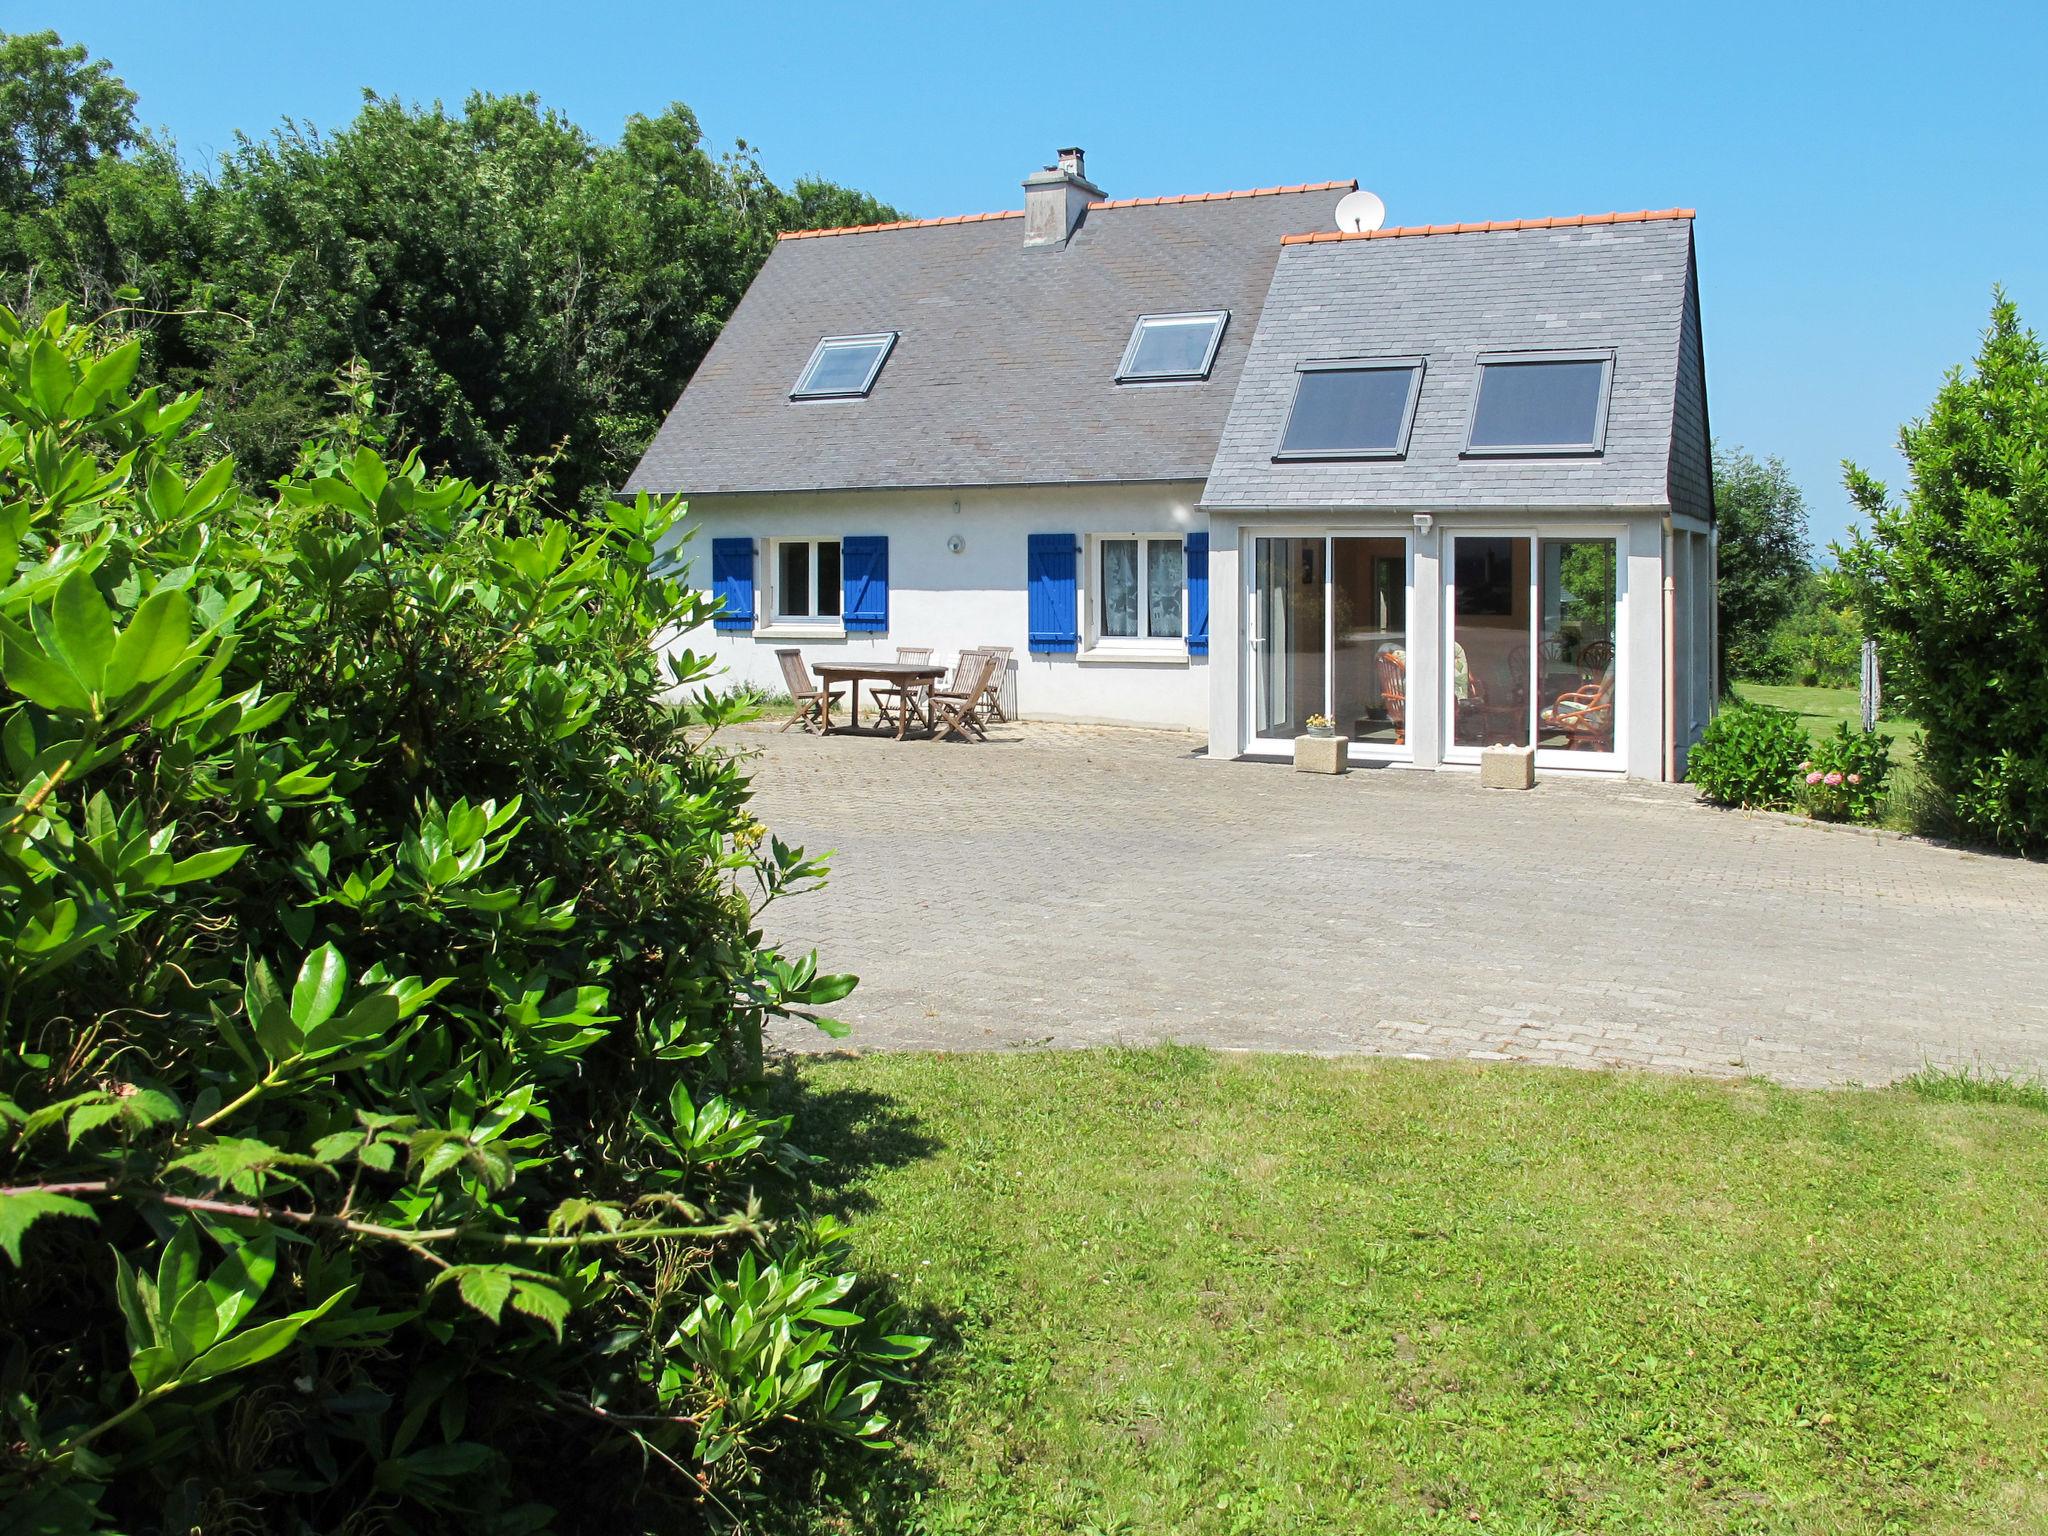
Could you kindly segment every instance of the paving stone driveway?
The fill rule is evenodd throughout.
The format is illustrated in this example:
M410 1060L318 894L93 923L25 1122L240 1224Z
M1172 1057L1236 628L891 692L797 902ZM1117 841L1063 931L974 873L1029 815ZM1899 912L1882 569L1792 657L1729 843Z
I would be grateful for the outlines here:
M1683 788L1553 778L1529 794L1481 792L1471 776L1384 770L1320 779L1277 765L1207 761L1194 737L1162 732L1031 725L999 728L985 746L752 732L759 813L781 837L836 854L828 887L770 908L769 935L864 979L840 1007L860 1048L974 1048L1177 1041L1218 1047L1628 1065L1816 1084L1886 1081L1933 1064L2036 1075L2048 1069L2048 867L1882 835L1704 808ZM829 1045L806 1025L777 1036L798 1049Z

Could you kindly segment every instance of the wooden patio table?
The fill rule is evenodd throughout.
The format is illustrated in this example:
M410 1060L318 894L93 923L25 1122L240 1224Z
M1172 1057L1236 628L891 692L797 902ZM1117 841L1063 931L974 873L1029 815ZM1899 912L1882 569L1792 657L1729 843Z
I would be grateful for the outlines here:
M848 685L849 720L845 729L858 729L858 689L862 680L893 685L906 691L905 708L895 730L896 740L904 739L911 713L906 692L919 683L934 683L945 676L946 668L927 664L874 661L857 663L847 662L812 663L812 669L825 695L821 732L829 734L837 729L830 720L830 694L834 685L842 682Z

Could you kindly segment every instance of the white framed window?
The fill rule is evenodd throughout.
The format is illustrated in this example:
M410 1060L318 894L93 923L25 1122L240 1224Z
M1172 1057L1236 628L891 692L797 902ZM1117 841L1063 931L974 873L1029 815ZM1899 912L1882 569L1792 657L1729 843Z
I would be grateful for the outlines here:
M1477 360L1477 379L1464 454L1468 456L1517 456L1598 453L1602 452L1614 360L1612 350L1482 353Z
M1118 382L1198 381L1208 378L1228 317L1228 311L1216 311L1138 316L1116 376Z
M1183 649L1185 632L1185 550L1182 535L1096 535L1092 541L1090 566L1091 626L1095 646L1107 649Z
M842 595L841 545L838 539L771 539L770 544L772 611L776 622L837 624L841 621Z
M791 392L791 399L859 398L867 395L899 333L891 332L854 336L830 336L820 339Z

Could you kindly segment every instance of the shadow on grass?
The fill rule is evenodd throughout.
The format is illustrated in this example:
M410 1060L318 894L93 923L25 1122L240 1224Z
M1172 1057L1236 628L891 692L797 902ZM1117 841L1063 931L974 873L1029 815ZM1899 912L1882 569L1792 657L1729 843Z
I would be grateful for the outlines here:
M925 1407L929 1384L960 1346L959 1319L935 1308L908 1305L896 1280L882 1272L865 1275L846 1305L870 1318L890 1316L889 1332L929 1336L933 1347L912 1367L912 1385L887 1388L876 1406L890 1417L892 1446L878 1451L843 1441L794 1445L773 1494L746 1529L767 1536L893 1536L921 1528L917 1516L933 1486L932 1478L905 1449L923 1438L930 1426ZM801 1199L810 1210L852 1222L875 1205L863 1186L868 1175L932 1157L942 1146L915 1114L890 1095L863 1088L822 1088L805 1080L797 1060L786 1058L772 1065L766 1091L774 1113L793 1115L793 1141L820 1160L807 1171Z
M808 1172L806 1197L812 1209L849 1220L874 1205L860 1186L868 1174L913 1163L937 1153L943 1144L926 1131L918 1117L889 1095L862 1088L822 1088L805 1081L795 1060L785 1059L772 1068L767 1091L774 1113L793 1115L793 1141L821 1161Z

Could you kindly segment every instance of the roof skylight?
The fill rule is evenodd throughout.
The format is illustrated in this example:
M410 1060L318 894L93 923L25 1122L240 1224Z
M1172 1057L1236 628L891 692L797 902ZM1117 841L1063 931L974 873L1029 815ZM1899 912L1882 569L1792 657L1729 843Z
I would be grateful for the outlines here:
M1602 449L1613 358L1611 352L1482 354L1478 359L1479 378L1466 447L1466 453L1494 455L1596 453Z
M1310 360L1298 365L1296 389L1276 458L1355 458L1398 457L1404 454L1424 368L1421 358L1389 358Z
M899 333L890 332L856 336L825 337L819 341L790 395L794 399L853 398L866 396Z
M1139 316L1116 375L1118 382L1205 380L1210 370L1228 318L1228 311L1202 312Z

